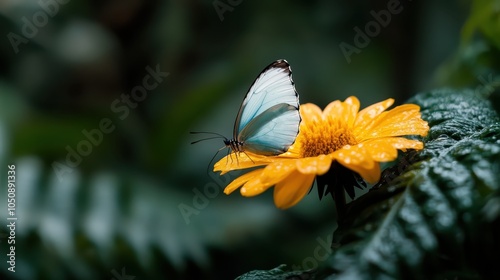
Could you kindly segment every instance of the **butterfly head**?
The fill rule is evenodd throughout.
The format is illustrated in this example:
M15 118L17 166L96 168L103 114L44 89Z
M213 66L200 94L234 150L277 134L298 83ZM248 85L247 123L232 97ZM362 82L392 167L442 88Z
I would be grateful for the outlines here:
M226 147L230 148L233 152L244 152L244 148L243 147L244 143L235 139L224 139L224 143Z

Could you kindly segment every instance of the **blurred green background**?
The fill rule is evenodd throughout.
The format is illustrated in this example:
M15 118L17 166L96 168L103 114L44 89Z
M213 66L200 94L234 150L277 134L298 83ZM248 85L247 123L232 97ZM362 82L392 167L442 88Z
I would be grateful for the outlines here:
M463 41L461 33L471 10L471 1L401 1L395 14L360 48L346 59L340 47L342 41L355 47L356 27L363 29L392 1L157 1L2 0L0 4L0 144L1 181L0 220L7 225L7 164L16 165L16 273L8 272L6 262L8 228L1 226L1 278L13 279L121 279L223 279L231 279L252 269L270 269L284 262L307 269L314 265L302 262L335 228L333 201L328 197L320 202L314 190L307 198L291 209L284 211L274 208L271 191L253 199L243 198L237 193L227 196L221 191L237 174L222 176L207 171L212 157L223 144L220 139L189 145L200 138L189 131L209 131L231 136L233 122L246 91L260 71L275 59L285 58L290 63L301 103L313 102L324 108L331 101L356 95L364 107L390 97L400 104L417 92L441 86L473 86L479 84L474 71L451 71L464 65L455 59ZM148 82L139 102L126 101L123 97L140 91L146 77L155 71L161 74ZM108 133L96 132L101 126L115 128ZM91 144L83 130L89 133L96 144ZM498 8L499 1L484 1Z

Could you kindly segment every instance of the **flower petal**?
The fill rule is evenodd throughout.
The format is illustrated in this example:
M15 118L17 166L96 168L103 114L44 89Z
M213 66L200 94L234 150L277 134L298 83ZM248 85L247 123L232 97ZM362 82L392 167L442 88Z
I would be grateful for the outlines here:
M360 111L359 112L358 114L354 125L355 129L355 133L359 131L363 131L367 125L371 122L380 114L394 103L394 99L390 98L388 99L377 103L367 107Z
M363 145L370 154L373 159L378 162L384 162L391 161L397 158L398 152L388 140L390 138L377 138L363 142Z
M279 155L278 157L283 158L300 158L301 156L301 151L302 149L301 142L296 140L301 138L298 137L301 137L300 130L299 133L296 138L295 141L289 148L285 153Z
M350 129L354 124L359 108L360 104L358 99L353 96L347 98L344 102L336 101L331 102L324 110L323 114L324 118L329 118L335 120L340 120L344 124L346 124Z
M398 155L397 150L415 149L419 150L423 148L423 143L416 140L412 140L401 137L390 137L386 138L381 138L373 139L363 142L363 145L370 154L372 158L376 161L381 162L387 162L396 159Z
M280 182L275 186L274 193L274 201L276 206L281 209L285 209L293 206L299 202L309 191L313 183L315 176L314 174L303 174L297 171L293 171L287 178Z
M241 195L247 197L255 196L260 194L267 190L267 189L273 185L261 182L260 174L253 178L252 178L241 187L240 192Z
M310 103L305 103L307 104L300 105L300 114L302 121L307 123L321 120L322 116L322 110L317 105Z
M347 124L349 128L352 128L356 120L357 115L359 110L360 104L359 100L356 97L352 96L346 99L343 104L344 105L345 119Z
M337 100L334 101L329 103L323 111L323 116L324 118L328 117L329 118L333 117L337 119L342 119L343 117L344 111L344 107L341 101Z
M255 154L248 152L243 153L231 153L224 157L214 164L213 172L222 171L221 175L234 170L245 169L258 166L265 165L275 160L275 157L267 157L260 155Z
M242 195L247 197L259 195L275 184L282 180L295 170L295 160L283 160L283 161L272 163L263 169L261 169L262 173L251 179L246 182L241 189L240 192Z
M354 146L346 146L330 155L338 161L341 164L347 168L352 170L356 172L364 179L370 183L376 183L380 178L380 167L378 163L371 157L369 152L363 146L363 144L359 144Z
M231 193L238 188L254 177L255 176L259 176L263 169L257 169L246 173L235 179L224 189L224 193L226 194L230 194Z
M264 169L261 176L261 181L264 183L272 182L273 185L282 178L286 176L296 169L296 160L290 159L288 160L284 160L270 164L266 167Z
M406 149L412 149L419 150L423 149L423 144L421 141L408 139L401 137L396 137L392 138L385 138L390 141L394 148L401 150L406 151Z
M365 127L365 130L356 135L358 141L364 141L368 139L386 137L409 135L415 135L426 136L429 129L427 122L421 119L420 109L419 106L412 104L405 104L383 113L378 116L372 123Z
M326 173L330 168L332 160L330 156L324 155L320 155L316 157L309 157L295 160L296 166L298 171L303 174L309 174L322 175Z

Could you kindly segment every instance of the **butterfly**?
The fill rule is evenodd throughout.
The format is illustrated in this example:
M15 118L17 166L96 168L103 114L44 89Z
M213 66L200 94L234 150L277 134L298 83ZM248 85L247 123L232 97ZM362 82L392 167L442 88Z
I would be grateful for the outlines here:
M269 156L281 154L287 151L294 142L299 131L299 126L301 119L299 111L299 97L292 79L292 73L291 68L286 60L280 59L265 67L250 87L240 107L234 124L233 133L233 137L229 139L221 135L217 134L222 137L225 147L229 147L234 153L239 153L248 151L255 154Z
M292 73L291 68L286 60L277 60L266 67L257 77L247 93L241 105L234 124L233 133L233 139L224 139L224 144L234 152L240 152L249 151L256 154L268 156L271 155L277 155L286 152L294 142L299 130L299 125L301 120L299 112L299 97L292 79Z

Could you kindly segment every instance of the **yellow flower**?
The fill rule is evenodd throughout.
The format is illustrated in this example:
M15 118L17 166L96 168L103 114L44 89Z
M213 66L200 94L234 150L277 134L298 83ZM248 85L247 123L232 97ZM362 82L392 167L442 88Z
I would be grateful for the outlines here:
M406 135L415 135L426 136L429 129L427 122L422 120L419 106L412 104L402 105L388 111L384 111L395 102L390 99L377 103L359 111L360 103L356 97L349 97L344 102L338 101L331 102L323 111L317 106L313 104L305 104L300 106L300 112L302 119L297 137L294 143L287 152L277 156L263 156L247 152L236 155L238 159L233 159L234 155L230 154L216 163L213 171L221 171L221 175L230 171L255 167L266 166L251 171L237 178L226 187L224 191L228 195L241 186L240 193L248 197L258 195L274 185L274 200L276 207L284 209L293 206L301 200L309 191L316 176L321 176L328 172L334 160L341 165L357 173L367 182L374 183L380 179L380 171L379 162L388 162L397 158L398 150L414 149L419 150L423 148L423 142L400 137Z

